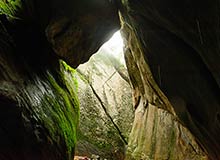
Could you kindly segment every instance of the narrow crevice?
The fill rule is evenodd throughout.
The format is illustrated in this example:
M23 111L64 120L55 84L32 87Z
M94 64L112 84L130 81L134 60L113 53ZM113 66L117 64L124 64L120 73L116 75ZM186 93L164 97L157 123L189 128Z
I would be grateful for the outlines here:
M99 102L107 117L109 118L117 132L118 132L118 134L125 145L129 144L128 143L126 139L125 138L125 137L118 126L114 121L110 114L108 112L106 107L100 97L97 93L93 86L92 85L83 73L78 69L77 68L77 72L81 75L81 79L82 78L87 82L91 89L93 93Z
M89 83L90 88L91 86L92 91L100 103L105 113L112 123L117 131L118 131L119 135L124 143L127 145L128 143L120 130L116 123L115 124L112 118L109 113L108 113L106 108L104 104L99 96L96 92L92 85Z

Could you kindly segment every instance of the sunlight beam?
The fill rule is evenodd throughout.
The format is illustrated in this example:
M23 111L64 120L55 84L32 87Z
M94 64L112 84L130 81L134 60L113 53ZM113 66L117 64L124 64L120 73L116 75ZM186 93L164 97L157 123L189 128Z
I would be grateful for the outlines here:
M115 56L116 57L118 57L118 54L122 54L123 53L123 49L124 45L122 37L120 31L117 31L112 37L111 39L104 44L101 48L102 49Z

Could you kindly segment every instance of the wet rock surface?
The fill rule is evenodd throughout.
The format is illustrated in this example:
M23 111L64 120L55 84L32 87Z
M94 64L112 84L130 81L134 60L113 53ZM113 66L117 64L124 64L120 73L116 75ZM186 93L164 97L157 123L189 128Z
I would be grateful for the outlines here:
M24 1L17 0L13 1L0 1L0 69L0 107L1 111L0 122L0 159L30 160L39 159L50 160L73 159L75 146L79 115L79 106L77 96L77 83L74 78L75 71L59 59L65 59L73 67L75 67L89 58L93 52L95 52L103 42L107 40L119 26L119 20L117 15L117 11L112 2L106 1L98 2L92 1L88 4L84 1L49 1ZM81 9L86 6L86 11Z
M77 97L77 90L75 82L74 84L74 71L69 69L67 65L62 61L55 58L51 60L55 63L47 64L46 56L45 58L46 62L39 58L35 59L35 63L31 63L29 57L23 56L17 57L24 52L30 51L28 47L23 50L15 45L13 37L11 37L4 26L1 25L0 56L0 65L1 69L0 84L0 107L1 111L0 120L0 159L24 160L29 159L72 159L74 152L79 115L79 105ZM31 53L38 52L46 52L38 48ZM36 63L41 64L41 66L36 68Z

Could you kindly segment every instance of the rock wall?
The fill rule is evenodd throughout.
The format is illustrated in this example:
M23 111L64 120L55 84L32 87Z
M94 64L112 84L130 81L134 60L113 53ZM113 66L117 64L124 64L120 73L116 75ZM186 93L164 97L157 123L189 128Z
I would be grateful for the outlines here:
M43 59L39 54L39 57L31 60L22 53L32 53L33 55L39 52L44 52L46 56L44 48L38 48L35 50L23 50L15 45L16 40L11 37L7 31L5 26L1 25L0 28L0 83L0 135L0 159L5 160L9 159L16 160L31 160L38 159L47 160L62 159L69 160L73 158L76 139L76 132L78 124L79 114L79 104L77 96L77 85L74 77L75 71L65 64L64 62L57 59L49 59L54 62L48 65L48 59Z
M127 46L125 54L128 70L132 84L133 88L133 95L134 105L136 109L135 112L135 118L130 136L126 155L126 159L131 160L141 159L145 160L152 159L173 159L177 160L188 159L192 159L196 160L207 159L207 155L206 153L197 142L195 138L185 126L184 126L176 115L170 103L166 97L159 88L155 82L152 76L150 69L143 56L143 52L141 49L140 43L137 38L134 32L127 27L129 26L124 26L123 31L124 35L128 41L127 41Z
M74 71L67 67L63 62L59 63L59 58L66 60L73 68L87 60L119 27L118 8L121 13L123 30L127 45L126 52L126 60L133 89L133 105L136 110L135 122L129 140L127 159L144 159L162 157L170 159L197 159L201 158L220 159L220 120L219 83L220 85L219 64L219 0L205 1L194 0L190 1L181 1L169 0L165 2L160 0L122 0L110 1L82 0L72 1L50 0L44 1L21 0L9 1L0 1L0 72L0 95L1 119L0 136L1 140L0 159L72 159L74 150L78 111L77 102L75 94L76 84L72 79Z
M101 49L99 52L92 56L88 62L79 66L77 69L79 76L78 80L79 84L79 100L81 105L80 110L80 123L79 128L80 132L76 150L76 155L85 155L88 157L92 157L92 155L99 155L103 160L104 158L113 160L124 159L126 146L131 129L134 116L134 112L132 104L131 89L128 79L127 70L126 72L125 64L120 62L120 60L111 55L107 50ZM123 53L119 53L123 56Z
M0 101L0 159L32 160L37 159L48 160L52 159L65 160L73 159L79 116L79 106L77 96L77 84L74 77L75 71L59 59L66 60L72 67L76 67L81 63L87 61L91 54L97 51L101 44L109 38L120 26L116 8L113 2L107 1L81 1L58 0L50 1L17 0L13 1L8 0L2 1L0 1Z
M176 159L199 159L207 158L206 155L211 159L219 159L219 121L219 96L218 75L217 71L219 67L215 60L219 59L218 48L218 17L219 2L215 1L210 2L184 1L178 2L171 0L164 3L160 1L129 1L123 1L121 12L123 18L124 32L124 36L127 43L126 53L128 69L133 85L133 95L135 103L136 113L136 118L129 141L130 151L128 149L128 154L135 159L138 156L146 156L152 158L163 155L158 144L162 143L166 152L165 157ZM168 121L163 125L164 129L156 127L161 126L159 117L164 117L162 110L165 110L169 116L166 116ZM170 146L172 142L170 138L175 137L174 149L177 155L172 157L170 151L170 147L166 147L163 142ZM168 139L156 137L164 134L168 137ZM174 130L172 135L168 129L171 125ZM182 135L187 135L188 140L184 139ZM178 146L183 149L178 152ZM191 157L193 155L197 155L197 157ZM174 120L170 121L168 117ZM156 109L151 109L156 106ZM198 148L199 150L191 148Z

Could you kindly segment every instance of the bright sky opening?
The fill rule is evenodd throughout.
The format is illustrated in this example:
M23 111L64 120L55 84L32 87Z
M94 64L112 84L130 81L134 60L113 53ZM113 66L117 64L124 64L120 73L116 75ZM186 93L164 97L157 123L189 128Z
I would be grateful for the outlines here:
M124 65L123 49L124 45L122 37L120 31L116 31L118 32L115 32L111 39L104 44L103 45L100 49L100 53L101 52L107 53L112 55L118 59L120 59L120 60Z

